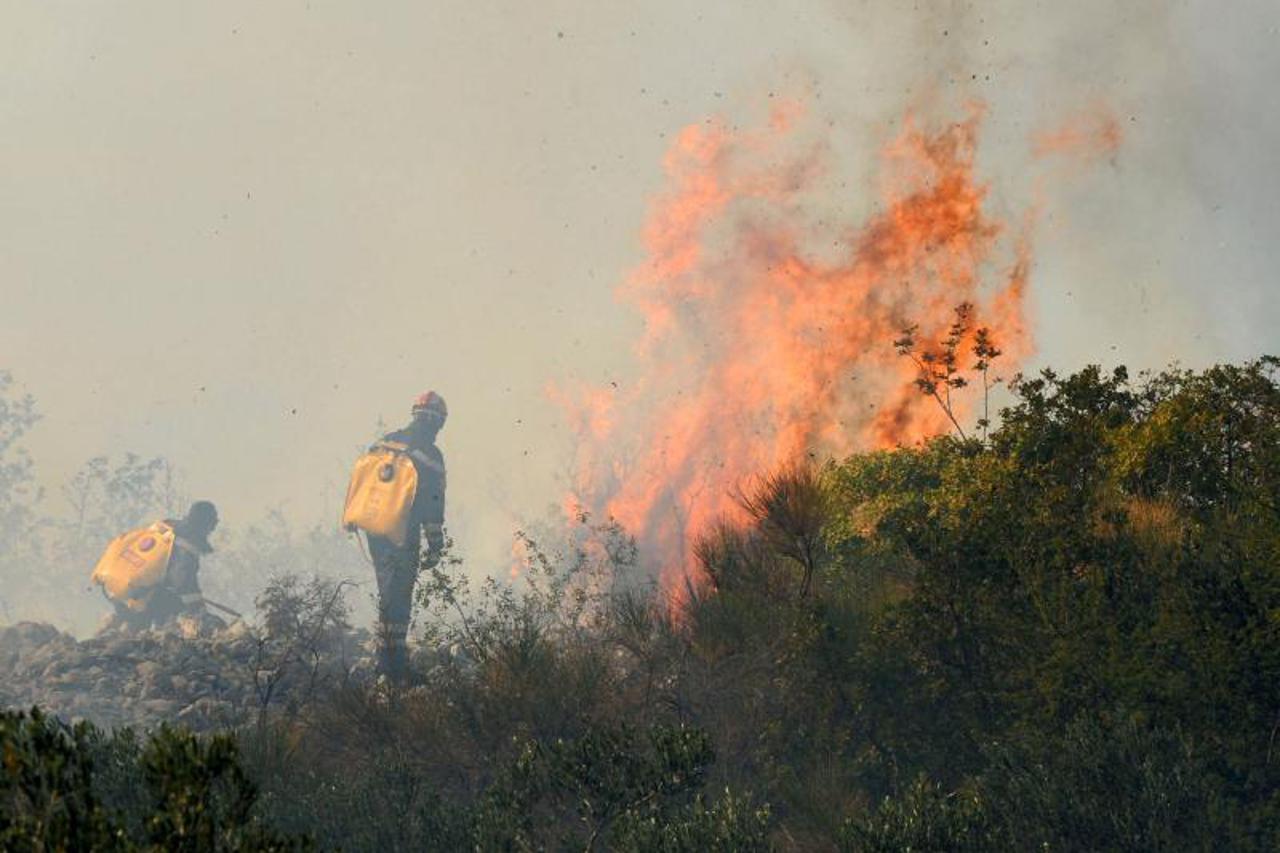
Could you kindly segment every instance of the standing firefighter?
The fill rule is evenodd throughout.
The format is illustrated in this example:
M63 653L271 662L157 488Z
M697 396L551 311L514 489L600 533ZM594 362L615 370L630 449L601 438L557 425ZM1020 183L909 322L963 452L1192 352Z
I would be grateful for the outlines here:
M433 391L418 396L412 407L412 421L406 428L388 433L355 463L342 521L348 530L364 530L377 579L379 598L379 657L381 670L391 679L402 679L406 668L406 643L414 585L421 565L431 568L438 564L444 544L443 523L446 479L443 455L434 442L447 417L446 401ZM422 553L422 539L425 534L426 552Z
M209 501L196 501L182 519L166 519L122 535L109 544L93 573L93 581L101 586L116 610L107 628L133 631L167 624L189 616L202 626L218 625L222 621L207 612L198 579L201 557L213 552L207 538L219 524L216 508Z

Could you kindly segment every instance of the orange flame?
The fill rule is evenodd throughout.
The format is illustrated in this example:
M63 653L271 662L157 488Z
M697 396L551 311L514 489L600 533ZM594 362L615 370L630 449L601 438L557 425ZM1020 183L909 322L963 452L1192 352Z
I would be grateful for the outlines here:
M1072 159L1086 164L1113 157L1119 149L1123 139L1123 133L1120 123L1109 107L1103 104L1098 104L1078 112L1060 126L1035 134L1032 141L1032 151L1035 157L1057 156Z
M799 114L793 105L777 112L762 130L737 131L716 123L692 125L679 134L664 160L669 187L655 202L643 233L648 258L619 289L619 297L641 312L646 328L636 352L641 370L629 387L553 392L566 407L578 441L576 480L569 506L612 517L637 538L642 558L654 562L666 590L677 602L702 580L691 554L692 542L719 520L739 517L732 490L750 478L809 453L827 455L917 441L947 430L946 417L912 388L913 368L891 345L904 325L918 323L922 342L943 337L959 302L973 303L978 323L991 329L1006 368L1016 367L1032 350L1023 310L1030 260L1029 225L1012 230L984 210L987 188L974 177L974 159L983 109L975 104L963 120L930 130L909 116L900 134L884 148L880 211L863 224L837 232L801 223L797 211L823 172L817 149L794 155ZM808 247L835 238L842 255L833 262L818 261Z

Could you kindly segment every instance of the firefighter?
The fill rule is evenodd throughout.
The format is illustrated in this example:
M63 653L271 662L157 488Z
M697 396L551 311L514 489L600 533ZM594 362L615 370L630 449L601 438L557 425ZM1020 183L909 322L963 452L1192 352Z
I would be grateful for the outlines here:
M197 501L191 505L185 517L178 519L165 519L163 523L173 529L172 551L161 580L147 592L142 610L135 609L120 601L113 601L115 612L107 627L129 631L164 626L183 618L192 620L203 629L226 626L222 620L208 612L201 591L198 577L201 558L213 552L208 538L218 525L219 518L214 504L208 501Z
M367 534L370 556L374 564L379 596L379 668L388 678L399 681L404 678L407 653L406 644L414 587L420 567L434 568L439 562L444 545L443 529L446 481L444 459L435 441L447 417L447 406L440 395L433 391L418 395L411 408L412 420L405 428L388 433L381 441L405 444L417 474L417 486L405 541L401 546L385 536Z

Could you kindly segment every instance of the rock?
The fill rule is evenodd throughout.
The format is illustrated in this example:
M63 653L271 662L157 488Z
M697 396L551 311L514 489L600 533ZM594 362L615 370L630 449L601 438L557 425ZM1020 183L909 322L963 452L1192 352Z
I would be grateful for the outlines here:
M139 702L139 706L150 715L160 718L166 718L172 716L178 709L178 703L172 700L164 699L152 699Z
M190 727L198 729L205 729L228 725L236 722L236 710L230 702L214 699L210 697L203 697L194 701L178 712L177 719Z
M0 630L0 647L5 649L41 646L59 637L68 637L53 626L46 623L21 622L15 625Z
M241 621L216 632L187 636L178 631L148 631L135 634L115 633L78 641L47 624L26 623L0 628L0 707L25 708L37 704L66 719L83 718L104 726L128 725L145 729L167 719L201 731L243 724L255 718L259 699L254 669L276 667L281 671L262 671L259 677L278 678L271 705L282 709L306 697L310 672L295 668L274 646L264 652L255 633ZM368 632L353 632L322 663L321 680L335 685L354 672L373 678L373 661L361 648Z

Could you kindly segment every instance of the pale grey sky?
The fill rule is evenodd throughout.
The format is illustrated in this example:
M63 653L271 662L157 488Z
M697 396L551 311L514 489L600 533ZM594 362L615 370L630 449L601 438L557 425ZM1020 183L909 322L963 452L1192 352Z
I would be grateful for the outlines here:
M711 116L758 122L770 91L805 96L848 180L826 203L853 224L870 209L875 150L905 108L927 96L945 105L978 96L990 105L980 160L995 208L1018 212L1031 198L1029 134L1095 102L1110 105L1126 134L1116 158L1074 175L1049 175L1031 289L1040 363L1070 368L1099 358L1142 366L1246 357L1277 348L1276 268L1280 145L1280 8L1275 3L959 2L499 2L3 2L0 20L0 363L37 397L45 418L28 442L47 481L55 484L91 455L130 450L173 460L193 494L217 501L228 524L243 524L278 504L300 522L336 516L351 455L381 419L399 423L418 390L439 389L453 411L441 443L450 461L450 524L473 553L502 554L513 522L559 499L570 447L544 389L552 380L625 381L637 320L613 301L612 288L641 257L639 235L649 198L662 187L661 157L674 132Z

